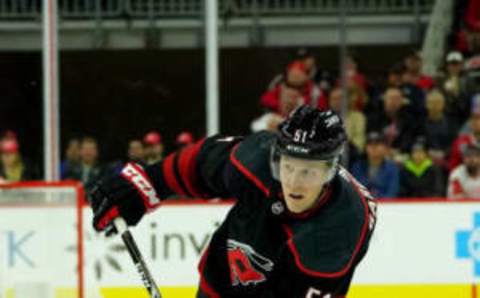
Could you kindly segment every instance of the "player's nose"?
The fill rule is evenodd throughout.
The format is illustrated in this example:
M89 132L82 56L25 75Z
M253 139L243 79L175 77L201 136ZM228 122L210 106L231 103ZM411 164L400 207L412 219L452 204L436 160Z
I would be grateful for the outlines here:
M300 173L296 172L295 172L290 176L289 183L290 187L294 189L298 187L301 187L304 183L304 179Z

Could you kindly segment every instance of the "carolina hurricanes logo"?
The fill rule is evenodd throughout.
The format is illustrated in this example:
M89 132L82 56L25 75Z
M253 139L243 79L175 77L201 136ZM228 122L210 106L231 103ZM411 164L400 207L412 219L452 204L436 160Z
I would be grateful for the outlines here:
M228 258L230 269L230 273L232 285L236 286L240 284L244 286L251 284L255 285L266 280L265 276L261 270L268 272L273 269L274 263L270 260L259 254L249 245L238 242L234 240L228 239L227 242L228 254Z

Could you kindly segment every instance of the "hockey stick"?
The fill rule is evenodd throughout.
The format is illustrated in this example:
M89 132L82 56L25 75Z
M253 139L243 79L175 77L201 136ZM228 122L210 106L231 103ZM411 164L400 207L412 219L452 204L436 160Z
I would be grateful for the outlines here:
M137 270L140 275L144 285L148 292L151 298L160 298L162 297L158 288L141 254L133 237L128 228L127 224L123 218L118 217L113 220L115 226L123 241L132 259Z

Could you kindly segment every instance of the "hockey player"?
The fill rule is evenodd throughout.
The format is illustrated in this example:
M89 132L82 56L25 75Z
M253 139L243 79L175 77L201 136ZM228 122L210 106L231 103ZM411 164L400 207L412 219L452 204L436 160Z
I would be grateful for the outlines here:
M95 229L109 231L114 218L121 215L129 225L136 225L144 214L153 210L161 204L161 200L175 193L195 197L237 198L237 201L222 224L214 234L200 262L199 268L201 279L197 297L262 297L267 298L280 297L299 298L320 297L329 298L346 296L355 269L366 253L375 223L376 202L365 188L361 185L345 170L338 163L346 137L340 118L331 111L322 111L306 106L300 106L279 126L279 133L260 132L244 138L219 136L210 137L167 157L164 161L145 168L132 164L127 164L120 175L99 183L91 195Z

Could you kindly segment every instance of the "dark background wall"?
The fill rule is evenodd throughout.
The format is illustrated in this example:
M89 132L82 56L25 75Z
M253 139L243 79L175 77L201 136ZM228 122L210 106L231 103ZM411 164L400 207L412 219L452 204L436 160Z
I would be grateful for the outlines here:
M205 67L203 50L158 50L138 51L74 51L62 52L60 56L61 94L61 128L62 150L68 139L73 136L92 135L100 141L102 160L111 160L124 157L127 141L131 138L140 137L149 129L159 129L169 150L172 146L173 139L178 132L189 129L198 137L205 134ZM222 49L220 61L221 65L220 73L221 127L223 132L231 134L248 134L250 121L262 112L258 104L259 98L271 78L281 70L296 49L290 48L251 48L247 49ZM0 131L11 129L17 131L23 153L33 161L42 163L42 73L41 52L27 53L0 53ZM377 46L373 47L358 47L353 50L360 59L360 66L363 72L373 78L382 76L393 63L401 60L408 48L404 46ZM321 66L332 71L338 69L338 49L333 47L312 48Z

